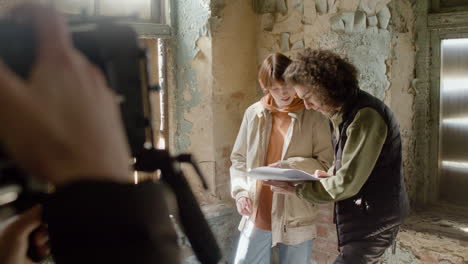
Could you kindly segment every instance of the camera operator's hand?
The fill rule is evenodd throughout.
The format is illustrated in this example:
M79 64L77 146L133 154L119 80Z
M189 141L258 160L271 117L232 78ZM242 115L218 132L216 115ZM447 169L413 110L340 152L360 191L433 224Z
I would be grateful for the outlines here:
M61 16L51 9L28 4L14 11L14 16L29 19L37 31L38 41L36 61L28 80L21 79L0 62L0 139L5 145L6 149L22 168L31 174L59 185L78 180L107 180L119 182L131 182L129 149L126 140L115 96L107 85L101 72L77 51L73 47L66 24Z
M40 227L41 223L41 210L39 206L36 206L20 215L17 215L1 223L0 230L0 263L5 264L20 264L33 263L25 256L28 248L29 237L33 231ZM50 250L48 246L48 238L46 233L42 230L34 233L33 241L40 256L44 257L48 255Z

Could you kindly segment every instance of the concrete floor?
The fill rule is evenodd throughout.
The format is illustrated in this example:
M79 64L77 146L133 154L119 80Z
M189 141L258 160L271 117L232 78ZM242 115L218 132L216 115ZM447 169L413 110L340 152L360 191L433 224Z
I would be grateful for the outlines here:
M468 208L458 206L445 202L440 202L423 210L415 210L406 222L398 236L397 249L395 256L387 252L384 263L401 264L430 264L434 263L455 264L461 264L468 263Z

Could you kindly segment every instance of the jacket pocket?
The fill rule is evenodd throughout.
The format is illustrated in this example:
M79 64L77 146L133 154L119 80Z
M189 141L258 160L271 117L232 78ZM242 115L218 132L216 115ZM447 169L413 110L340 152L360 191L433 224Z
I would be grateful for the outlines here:
M318 207L313 203L304 200L299 198L295 195L287 195L286 199L285 208L285 219L286 223L285 223L287 227L297 227L308 226L313 224L318 214Z

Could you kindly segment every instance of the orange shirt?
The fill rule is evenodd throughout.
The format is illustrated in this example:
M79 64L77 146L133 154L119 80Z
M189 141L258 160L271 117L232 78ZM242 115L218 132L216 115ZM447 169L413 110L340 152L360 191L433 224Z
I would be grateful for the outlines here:
M302 100L296 97L293 102L288 106L282 109L277 108L271 95L269 94L262 98L262 103L266 108L272 112L272 127L264 166L280 161L282 155L284 140L291 122L291 118L287 113L302 109L304 106ZM271 217L273 193L270 188L270 186L263 185L260 180L257 184L257 189L259 192L259 201L256 218L255 219L255 227L263 230L267 230L271 231Z
M273 112L272 115L272 125L271 134L268 146L268 151L266 156L266 160L264 165L267 166L280 160L282 152L284 141L285 136L289 127L291 121L291 117L287 113L281 112ZM267 230L271 230L271 219L272 203L273 193L269 187L271 186L263 185L259 180L257 188L260 188L259 203L255 222L255 226L260 229Z

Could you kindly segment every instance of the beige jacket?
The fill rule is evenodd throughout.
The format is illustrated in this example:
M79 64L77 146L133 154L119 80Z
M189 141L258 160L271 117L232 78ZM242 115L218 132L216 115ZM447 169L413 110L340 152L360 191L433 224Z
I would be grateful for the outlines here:
M239 226L240 232L246 232L252 228L258 208L258 195L255 181L246 176L246 171L264 165L272 124L271 112L266 110L259 101L246 110L231 156L232 165L230 169L231 183L231 195L236 201L241 197L247 197L253 200L253 214L249 217L244 216ZM291 122L284 140L281 163L283 168L291 168L303 170L312 173L318 169L326 171L332 162L333 156L329 123L324 116L314 110L301 110L296 112L288 113L291 117ZM315 238L316 232L313 224L317 214L316 204L298 198L295 194L287 195L274 193L272 208L272 246L281 243L293 245Z

